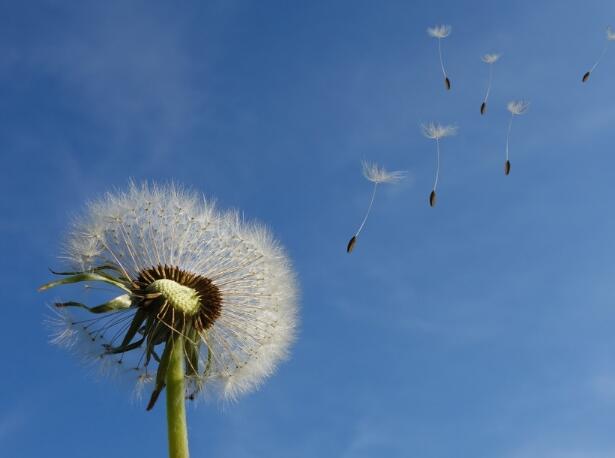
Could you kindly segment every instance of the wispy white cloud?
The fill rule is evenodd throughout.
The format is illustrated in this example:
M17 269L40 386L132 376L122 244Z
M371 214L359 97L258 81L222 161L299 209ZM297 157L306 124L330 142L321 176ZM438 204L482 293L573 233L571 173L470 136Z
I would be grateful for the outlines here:
M55 79L66 94L65 100L87 120L99 126L109 150L110 158L115 153L125 154L125 150L131 147L143 151L132 151L132 155L154 161L161 155L169 154L193 126L198 123L205 104L205 84L197 84L196 75L203 75L204 63L194 57L180 20L171 20L147 4L118 2L109 4L88 3L87 10L77 8L63 13L73 19L72 26L34 41L27 50L27 62L38 75L48 75Z
M354 428L354 432L341 455L342 458L355 458L365 456L372 456L376 452L380 452L393 448L398 440L390 429L384 426L382 422L378 422L366 417L357 420Z
M548 444L532 444L523 447L504 456L504 458L612 458L615 454L615 448L601 448L594 446L585 446L565 447L560 445Z
M22 407L18 406L0 414L0 444L8 441L15 434L26 426L28 416L25 410Z

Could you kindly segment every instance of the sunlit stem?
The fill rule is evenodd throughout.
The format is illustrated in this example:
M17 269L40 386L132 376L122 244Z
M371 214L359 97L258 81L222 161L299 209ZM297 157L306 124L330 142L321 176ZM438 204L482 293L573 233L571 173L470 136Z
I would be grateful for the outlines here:
M506 141L506 159L508 162L509 158L509 140L512 126L514 115L511 113L508 129Z
M446 73L443 62L441 47L441 41L442 41L439 37L438 39L438 46L439 58L442 71L444 77L446 78Z
M489 64L490 69L489 74L489 79L486 94L483 101L485 103L487 102L490 92L492 84L493 72L493 64Z
M440 153L439 142L439 138L436 138L437 151L436 152L436 169L434 183L433 187L433 191L436 191L437 186L439 177L440 161Z
M169 458L188 458L189 454L187 428L185 405L185 396L184 377L185 373L184 362L184 344L182 336L175 334L169 340L167 345L172 345L171 353L169 359L166 379L167 389L167 415L168 431L169 453Z
M359 228L356 233L355 236L356 237L359 235L365 225L372 208L374 201L377 189L378 183L374 183L374 185L372 193L370 202L366 213Z

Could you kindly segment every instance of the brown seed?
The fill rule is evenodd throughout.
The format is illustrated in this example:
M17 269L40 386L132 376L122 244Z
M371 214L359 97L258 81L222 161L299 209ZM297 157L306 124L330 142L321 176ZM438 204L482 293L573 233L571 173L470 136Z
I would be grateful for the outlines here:
M505 175L509 175L511 167L510 161L508 159L505 164Z
M348 243L347 248L347 253L351 253L353 251L356 241L357 237L355 236L353 236Z
M451 83L449 78L447 77L445 77L445 86L447 90L450 90L451 88Z
M435 190L432 190L431 194L430 192L429 203L430 207L434 207L436 203L436 194Z
M590 71L587 72L583 75L582 80L583 83L587 82L588 78L589 80L590 75Z
M484 102L481 104L480 111L481 115L483 115L485 113L487 105L486 106L486 102Z

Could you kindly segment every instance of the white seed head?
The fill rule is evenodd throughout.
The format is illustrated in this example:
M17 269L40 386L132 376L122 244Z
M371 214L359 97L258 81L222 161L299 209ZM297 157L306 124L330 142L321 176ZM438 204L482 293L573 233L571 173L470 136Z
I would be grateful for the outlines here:
M481 58L483 62L488 64L492 64L499 60L501 56L501 54L495 53L489 53L491 54L486 54L481 57Z
M606 30L606 37L608 41L615 41L615 30L610 26L608 26Z
M197 339L200 344L198 358L200 371L186 378L191 386L203 386L206 392L223 399L231 399L257 388L287 354L294 339L297 322L297 289L295 275L283 249L264 226L244 222L236 212L218 211L212 203L172 185L131 185L126 192L109 193L102 199L91 203L87 211L77 219L66 244L65 256L72 267L81 271L91 271L102 266L111 266L128 282L136 280L143 271L159 266L171 266L209 280L221 297L219 313L210 325L198 330ZM78 350L80 334L94 346L94 352L80 348L102 363L130 357L134 353L110 354L111 343L104 340L106 331L93 331L92 327L78 325L63 307L53 323L56 329L52 337L55 342ZM193 290L172 281L160 279L150 285L152 294L164 297L176 312L190 317L197 305ZM131 367L138 383L143 384L152 378L136 360ZM127 316L136 309L132 307L109 314L112 321L123 313ZM125 320L116 326L124 326Z
M448 136L452 136L457 133L458 127L453 125L443 125L436 123L421 124L421 128L424 136L430 139L440 139Z
M436 26L428 28L427 31L429 35L430 36L436 38L441 39L445 38L449 36L453 28L449 25L436 25Z
M508 102L507 107L508 111L512 113L514 115L521 115L525 113L528 109L530 104L528 101L520 100L518 101L512 101Z
M362 164L363 170L363 174L366 179L374 183L396 183L404 179L406 175L406 171L394 171L390 172L386 171L383 167L380 167L376 164L363 161Z

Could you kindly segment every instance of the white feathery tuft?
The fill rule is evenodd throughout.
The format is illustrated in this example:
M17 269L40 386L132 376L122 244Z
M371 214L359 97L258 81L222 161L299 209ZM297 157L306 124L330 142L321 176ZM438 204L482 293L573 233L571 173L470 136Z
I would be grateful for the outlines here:
M528 101L520 100L518 101L512 101L508 102L507 107L508 111L512 113L510 114L517 115L521 115L525 113L528 109L530 104Z
M606 30L606 37L608 41L615 41L615 30L610 26L608 26Z
M363 173L364 177L368 180L374 183L380 184L381 183L396 183L402 180L406 177L406 171L394 171L390 172L374 163L370 163L366 161L362 162Z
M162 186L132 183L126 192L109 193L102 199L90 204L86 213L76 220L66 246L65 256L74 268L87 270L103 265L113 265L129 278L136 278L141 270L160 265L175 266L183 270L208 278L219 289L222 299L220 315L210 327L200 332L202 343L199 358L206 370L200 374L200 380L186 380L193 385L203 385L206 391L225 399L233 399L242 394L256 389L286 355L295 337L298 303L297 283L288 256L264 226L244 222L236 212L220 212L209 201L173 185ZM57 331L53 338L57 344L72 341L78 332L73 325ZM95 358L105 360L118 355L102 356L98 344ZM149 381L146 373L138 378L143 384ZM71 319L65 319L64 325L72 323Z
M430 139L440 139L448 136L452 136L456 134L458 130L458 127L453 125L442 125L438 123L429 123L421 125L421 128L424 136Z
M445 38L449 36L453 28L449 25L436 25L436 26L428 28L427 31L429 35L430 36L436 38L441 39Z
M495 53L490 53L482 56L481 59L484 63L491 64L492 64L498 61L501 56L501 54Z

